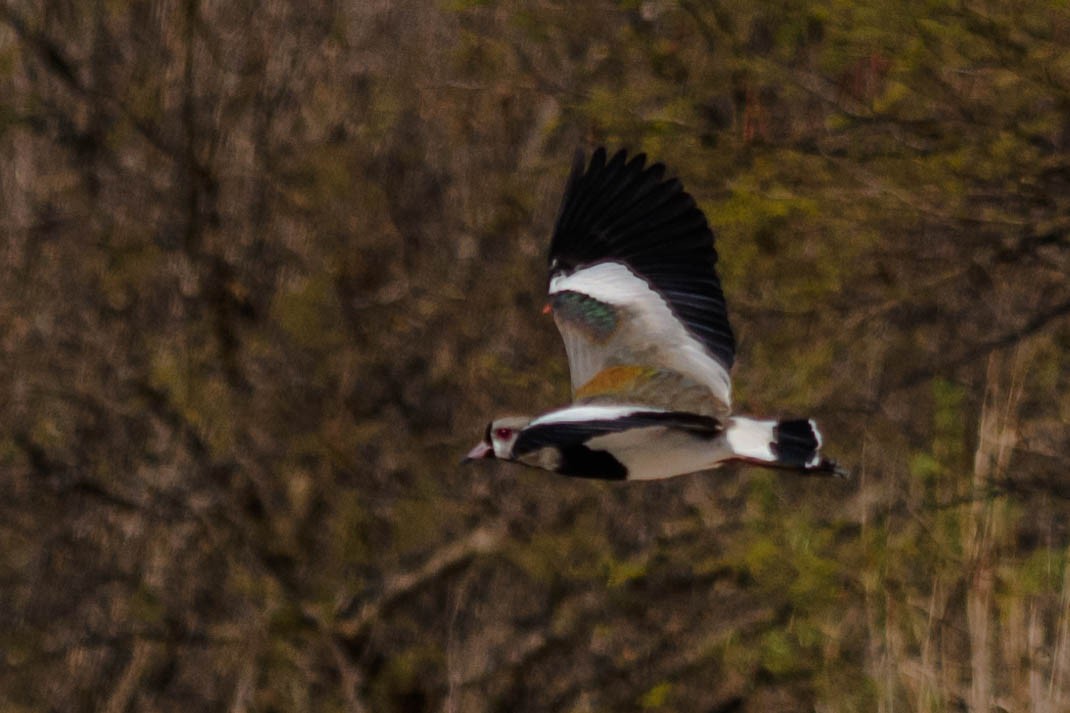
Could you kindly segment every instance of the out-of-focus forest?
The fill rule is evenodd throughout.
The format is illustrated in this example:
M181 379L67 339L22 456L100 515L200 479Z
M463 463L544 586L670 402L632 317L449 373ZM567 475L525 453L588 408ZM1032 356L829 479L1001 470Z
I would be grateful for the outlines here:
M394 1L0 0L0 706L6 711L576 711L1068 711L1070 699L1070 7L1045 0L871 3L848 0ZM565 355L552 321L543 315L546 246L573 150L601 144L646 152L682 179L716 229L726 295L740 344L735 391L738 411L819 418L829 453L855 471L848 483L741 467L640 485L580 481L499 464L455 465L492 416L545 410L569 399Z

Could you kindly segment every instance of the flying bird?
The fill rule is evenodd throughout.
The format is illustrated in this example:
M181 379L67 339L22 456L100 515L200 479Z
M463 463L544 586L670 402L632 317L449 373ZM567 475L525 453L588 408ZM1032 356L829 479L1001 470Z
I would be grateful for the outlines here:
M548 305L566 347L574 399L572 404L535 417L506 417L488 423L482 441L469 452L463 462L492 458L517 462L570 476L614 480L658 479L713 468L734 461L792 470L805 475L846 476L846 471L820 453L822 438L814 421L807 419L759 419L732 415L730 375L736 348L716 267L715 239L703 213L677 179L666 179L663 164L647 165L643 153L630 158L623 149L608 159L604 148L597 148L587 165L582 152L577 152L560 207L550 245Z

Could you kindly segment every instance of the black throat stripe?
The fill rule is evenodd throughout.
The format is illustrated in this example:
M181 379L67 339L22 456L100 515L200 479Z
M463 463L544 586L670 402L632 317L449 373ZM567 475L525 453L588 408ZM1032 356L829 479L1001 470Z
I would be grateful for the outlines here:
M605 451L591 449L583 445L570 445L559 448L561 460L556 472L568 476L582 478L619 481L627 479L628 473L627 468L611 454Z

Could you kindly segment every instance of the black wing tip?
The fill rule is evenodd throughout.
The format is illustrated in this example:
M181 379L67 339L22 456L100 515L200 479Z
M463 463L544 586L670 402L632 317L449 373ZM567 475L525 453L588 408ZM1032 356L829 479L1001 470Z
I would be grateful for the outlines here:
M605 170L611 167L622 167L629 173L657 171L665 172L665 165L659 162L647 166L647 154L641 151L629 156L630 150L626 147L619 148L611 154L605 145L598 145L594 150L589 161L586 160L586 155L583 148L577 148L573 162L573 171L578 167L582 175L586 177Z
M617 219L628 217L633 221L641 220L665 205L665 201L687 199L697 212L698 207L677 178L665 178L666 166L659 162L647 165L647 156L643 151L629 157L629 148L620 148L611 155L603 144L595 148L588 161L584 148L578 147L574 153L571 170L563 195L555 224L550 253L551 262L563 252L573 253L583 243L590 245L592 231L621 231ZM656 198L647 210L639 210L638 201Z
M642 151L632 154L628 147L620 147L611 154L609 149L605 145L599 144L591 152L590 159L587 158L587 150L582 146L577 147L573 153L572 168L572 173L579 174L585 176L604 169L610 166L621 165L627 166L630 171L652 171L656 170L665 171L665 165L660 162L653 163L647 166L648 157L646 153Z

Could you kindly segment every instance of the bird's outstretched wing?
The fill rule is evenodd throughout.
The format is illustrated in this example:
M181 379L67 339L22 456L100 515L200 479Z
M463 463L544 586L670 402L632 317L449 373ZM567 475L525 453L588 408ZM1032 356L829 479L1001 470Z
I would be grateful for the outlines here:
M567 351L574 395L578 401L620 400L723 416L730 411L731 391L729 372L734 359L735 343L715 265L717 260L713 235L701 210L677 179L665 179L662 164L646 165L642 153L630 159L623 150L608 159L604 148L597 149L586 167L582 153L578 153L563 197L550 248L549 300Z

